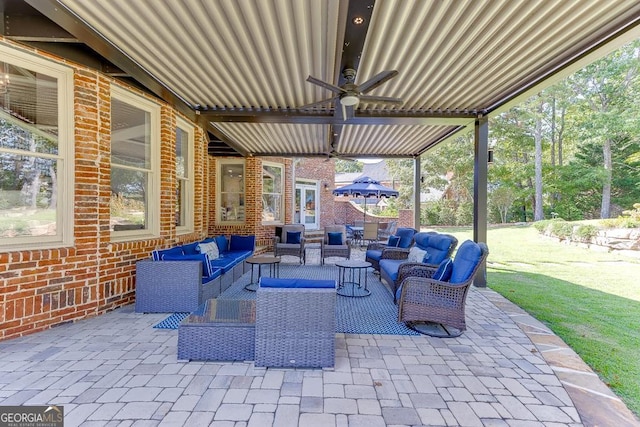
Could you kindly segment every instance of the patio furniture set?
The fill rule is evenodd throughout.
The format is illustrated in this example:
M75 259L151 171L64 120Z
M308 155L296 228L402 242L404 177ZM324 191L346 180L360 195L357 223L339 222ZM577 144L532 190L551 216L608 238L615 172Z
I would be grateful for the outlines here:
M481 264L486 260L488 250L485 244L465 241L451 259L458 242L452 235L433 232L417 232L411 228L399 228L385 243L377 242L368 244L365 261L349 260L351 251L344 225L326 227L321 245L321 264L328 256L343 256L346 260L336 262L339 280L280 279L277 274L281 255L297 255L305 264L303 231L299 227L284 225L280 236L274 239L274 256L253 256L253 250L238 254L239 241L228 245L228 251L237 255L238 263L225 272L232 277L237 269L239 275L251 270L251 280L246 289L256 291L256 300L216 300L222 290L210 273L204 279L208 254L198 259L188 252L192 246L182 245L182 260L173 259L179 256L177 248L154 252L152 260L139 262L137 266L136 312L192 312L179 326L178 343L178 358L183 359L208 360L255 360L257 366L288 367L333 367L336 295L362 297L370 295L367 284L367 269L372 266L389 288L398 307L398 319L419 332L439 336L457 336L466 329L464 307L468 290ZM198 251L206 249L206 243L225 245L222 239L216 238L194 244ZM270 267L270 277L263 277L260 270L264 264ZM434 323L441 326L436 332L429 325ZM257 265L258 273L254 282L254 269Z

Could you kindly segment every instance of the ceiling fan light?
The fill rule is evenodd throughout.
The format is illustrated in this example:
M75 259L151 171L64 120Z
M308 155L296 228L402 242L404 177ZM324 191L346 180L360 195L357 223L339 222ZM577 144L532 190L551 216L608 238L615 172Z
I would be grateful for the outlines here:
M342 105L347 106L353 106L358 104L359 103L359 99L357 96L353 95L346 95L342 97L340 101L341 101Z

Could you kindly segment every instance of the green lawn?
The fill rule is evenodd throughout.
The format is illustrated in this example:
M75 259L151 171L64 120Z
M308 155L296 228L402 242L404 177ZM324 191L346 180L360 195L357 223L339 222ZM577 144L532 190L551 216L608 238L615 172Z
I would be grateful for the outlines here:
M487 242L490 252L488 260L487 285L512 301L548 326L581 356L601 378L627 405L636 415L640 415L640 259L568 245L542 236L531 226L509 226L489 228ZM462 241L472 237L470 228L437 228L441 232L449 232Z

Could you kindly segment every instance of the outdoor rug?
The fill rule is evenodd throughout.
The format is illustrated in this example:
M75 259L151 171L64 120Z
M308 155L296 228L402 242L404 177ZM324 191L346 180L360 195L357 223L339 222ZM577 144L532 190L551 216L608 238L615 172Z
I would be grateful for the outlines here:
M367 274L367 282L368 288L371 292L371 296L351 298L338 295L336 306L336 332L355 334L420 335L397 320L398 312L389 289L374 274L370 268ZM334 265L314 265L280 264L280 278L298 278L326 280L327 279L338 279L338 268ZM243 288L250 282L250 273L246 273L228 289L219 296L220 299L255 299L256 293ZM269 269L263 269L265 273Z
M177 312L179 313L174 313L165 319L153 326L153 328L162 329L177 329L181 321L189 315L190 313Z

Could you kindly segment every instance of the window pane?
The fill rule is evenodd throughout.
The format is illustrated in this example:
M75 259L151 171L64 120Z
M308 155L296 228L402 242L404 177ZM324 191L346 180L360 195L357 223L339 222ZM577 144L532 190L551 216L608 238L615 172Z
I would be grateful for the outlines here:
M111 164L123 165L146 169L150 169L150 139L151 135L150 128L150 113L141 109L112 97L111 148Z
M263 204L262 221L277 221L281 220L281 210L282 200L281 195L277 194L263 194Z
M176 172L178 177L188 177L188 172L186 168L189 162L188 143L188 133L179 128L176 128Z
M0 237L7 238L29 236L56 235L57 213L57 160L47 159L3 153L0 157Z
M182 226L186 225L185 209L186 205L186 194L185 181L182 179L178 179L177 183L176 196L175 222L175 226Z
M147 219L147 200L148 174L142 171L124 169L112 166L111 173L111 198L110 203L111 225L113 230L117 231L121 230L142 229L146 229Z
M244 163L221 163L220 167L222 171L221 184L220 206L222 214L220 218L224 221L244 221L245 217L244 190Z
M0 147L29 151L39 153L58 154L58 132L57 79L0 61Z

